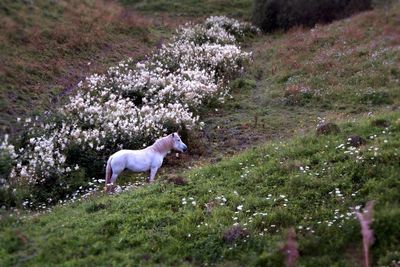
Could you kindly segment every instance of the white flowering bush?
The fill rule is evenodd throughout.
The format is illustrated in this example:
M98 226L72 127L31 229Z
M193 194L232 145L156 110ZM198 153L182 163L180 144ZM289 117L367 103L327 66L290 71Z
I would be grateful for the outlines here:
M243 70L243 66L250 59L250 53L247 53L241 50L239 46L229 44L225 45L210 43L206 43L201 45L197 45L192 42L177 42L163 45L159 52L154 55L151 62L150 67L163 69L169 72L179 72L180 70L195 69L201 69L214 76L217 81L231 78Z
M254 26L250 23L245 22L241 22L237 20L223 16L210 16L205 20L204 24L206 28L221 28L223 29L230 34L235 36L236 39L245 37L246 36L250 36L255 35L260 33L260 29Z
M193 43L197 45L201 45L205 43L228 44L232 44L236 43L236 39L234 35L231 34L221 27L212 25L209 27L205 27L205 25L197 24L199 25L193 25L189 23L182 27L178 30L176 35L174 38L174 42L184 42Z
M250 60L251 54L243 51L237 44L237 40L249 34L257 33L257 29L248 24L224 17L211 17L202 24L194 25L188 24L178 30L175 36L145 61L136 63L132 59L128 59L111 68L104 75L94 74L82 81L75 92L69 98L64 105L55 112L47 115L46 119L27 121L27 129L15 147L5 143L0 147L1 151L10 155L12 166L8 179L8 184L17 189L23 185L47 192L39 201L52 199L56 202L65 194L72 192L94 177L103 176L103 163L110 154L121 148L139 149L145 146L155 139L181 127L185 129L195 129L203 126L199 119L199 110L212 101L223 101L227 91L226 83L243 70L243 66Z
M236 44L237 40L241 40L245 37L257 34L260 32L258 28L249 23L240 22L234 19L229 18L224 16L212 16L207 18L203 24L193 25L189 23L179 29L177 34L174 40L176 41L193 42L200 45L205 43L228 44Z
M221 83L215 80L213 74L201 69L180 69L172 73L167 72L166 70L158 67L153 69L147 68L144 64L138 63L134 72L128 70L114 69L114 73L126 72L126 75L115 76L114 80L118 83L123 96L128 97L138 104L147 104L156 105L160 103L165 104L179 102L191 109L196 110L198 106L202 104L206 101L221 94L225 91Z

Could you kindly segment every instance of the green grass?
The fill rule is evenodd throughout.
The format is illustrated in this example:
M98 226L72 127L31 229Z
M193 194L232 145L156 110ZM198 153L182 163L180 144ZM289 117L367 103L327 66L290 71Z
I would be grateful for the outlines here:
M220 15L226 15L249 19L251 14L253 0L182 0L178 1L170 0L120 0L121 3L132 6L139 10L152 13L157 12L166 13L173 16L193 16L197 17L201 16Z
M3 219L0 225L1 242L0 246L1 266L20 265L38 266L49 265L79 266L96 265L184 265L217 264L224 266L281 266L283 260L279 251L288 228L295 227L300 251L300 266L353 266L362 255L360 229L357 221L346 213L357 205L363 205L369 200L376 201L373 227L376 239L372 249L373 264L388 265L392 257L399 253L400 228L398 224L400 217L400 196L398 175L400 171L400 113L395 112L381 117L389 122L390 126L385 129L372 126L370 118L355 122L347 122L341 126L341 134L326 136L316 136L312 134L285 142L276 141L209 166L184 173L189 185L180 186L159 182L118 196L106 196L62 207L55 207L50 214ZM247 234L229 244L223 240L224 233L236 222L246 229ZM342 144L346 144L347 136L356 134L367 139L367 144L358 148L356 152L346 148L337 148ZM206 212L205 203L214 203L211 212ZM220 205L219 196L224 196L227 200L225 205ZM334 194L337 187L343 196ZM242 210L236 213L238 205L243 205ZM182 204L182 198L186 198L187 204ZM193 206L191 197L197 202Z

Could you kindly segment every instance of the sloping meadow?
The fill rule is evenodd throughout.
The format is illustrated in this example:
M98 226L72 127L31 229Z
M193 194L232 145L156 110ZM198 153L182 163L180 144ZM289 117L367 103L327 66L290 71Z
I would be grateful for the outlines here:
M378 120L370 119L340 125L341 133L326 135L311 135L287 141L276 141L212 165L187 172L184 176L188 184L182 185L162 182L145 186L133 191L112 196L105 196L65 206L58 206L48 214L36 216L12 216L0 222L0 266L37 266L48 265L79 266L244 266L284 266L285 241L288 229L295 229L299 255L298 266L362 266L362 240L359 224L355 217L356 212L365 211L364 205L368 201L374 201L372 229L374 233L374 241L371 247L371 266L395 266L399 265L400 230L399 185L400 130L399 111L385 115ZM364 139L362 143L353 143L351 135Z
M112 153L121 148L138 149L148 145L157 138L178 129L195 130L203 127L199 117L200 111L210 103L223 102L228 93L226 85L228 81L241 73L251 58L251 53L244 52L237 43L247 37L258 33L258 29L247 23L242 23L226 17L209 17L203 24L187 24L179 29L172 39L144 61L136 63L132 59L128 59L109 69L106 74L95 74L80 83L77 91L66 101L65 105L54 112L44 114L45 119L27 119L24 123L27 130L11 145L6 137L1 147L2 164L1 169L3 177L0 184L1 198L8 205L12 206L23 200L25 206L34 206L40 203L54 203L65 197L73 198L84 192L95 191L102 178L104 160ZM88 182L90 177L96 177L92 181Z

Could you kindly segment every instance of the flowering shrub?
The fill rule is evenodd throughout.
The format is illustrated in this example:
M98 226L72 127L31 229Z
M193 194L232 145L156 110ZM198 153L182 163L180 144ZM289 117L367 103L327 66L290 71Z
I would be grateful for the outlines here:
M228 18L224 16L211 16L207 18L203 24L193 25L189 23L179 29L175 37L174 36L174 41L188 42L192 42L200 45L205 43L228 44L235 44L239 38L240 40L247 36L255 35L259 33L259 29L251 24L250 23L240 22L234 19Z
M167 73L165 69L157 68L153 70L147 68L142 64L137 64L137 69L134 73L118 78L124 84L130 83L132 85L120 87L124 95L137 100L141 103L156 105L160 103L168 104L169 103L180 102L195 110L199 106L206 100L220 95L225 91L220 83L216 82L212 74L200 69L180 69L172 73Z
M163 45L159 52L154 55L151 62L150 67L155 68L161 68L171 72L179 72L180 69L202 69L213 75L216 80L228 79L241 71L244 64L249 58L250 54L242 51L238 46L229 44L225 45L210 43L206 43L201 45L197 45L192 42L177 42Z
M169 43L165 44L145 61L136 64L131 58L111 68L104 75L94 74L81 82L76 91L63 106L43 120L27 121L28 129L21 139L17 149L5 142L0 148L10 154L13 162L9 177L9 184L15 188L22 186L42 187L42 191L49 187L61 187L72 191L70 180L79 180L78 185L74 181L74 186L81 186L86 175L88 182L91 177L101 175L105 159L113 152L122 148L136 149L147 145L153 140L179 127L194 129L203 126L199 119L199 109L210 101L223 101L228 89L224 86L229 79L241 72L245 63L250 60L251 54L243 51L237 44L237 39L259 31L248 23L243 23L224 17L210 17L202 24L194 25L188 24L178 30ZM62 190L56 196L62 195Z

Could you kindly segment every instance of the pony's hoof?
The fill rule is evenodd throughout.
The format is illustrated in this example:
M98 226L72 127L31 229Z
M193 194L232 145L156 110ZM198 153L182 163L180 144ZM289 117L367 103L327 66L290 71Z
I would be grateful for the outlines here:
M106 193L110 194L114 193L115 189L115 186L111 184L110 185L106 185L104 188L104 193Z

